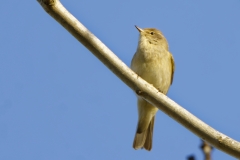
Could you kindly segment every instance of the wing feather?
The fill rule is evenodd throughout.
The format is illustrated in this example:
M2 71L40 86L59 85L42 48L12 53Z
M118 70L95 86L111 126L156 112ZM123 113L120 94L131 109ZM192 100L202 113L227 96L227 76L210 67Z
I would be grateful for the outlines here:
M171 54L171 59L172 69L171 82L172 85L173 81L173 80L175 68L174 58L173 57L171 53L170 56Z

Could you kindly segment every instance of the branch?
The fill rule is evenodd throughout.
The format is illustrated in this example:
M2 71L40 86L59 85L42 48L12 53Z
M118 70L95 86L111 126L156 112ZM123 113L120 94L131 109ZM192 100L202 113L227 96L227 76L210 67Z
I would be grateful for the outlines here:
M38 0L38 1L48 14L49 14L56 20L76 38L80 42L87 48L100 60L116 75L126 84L135 91L141 91L140 96L161 110L181 124L202 139L210 144L216 148L221 150L235 157L240 158L240 143L233 139L217 131L203 122L169 98L160 92L137 75L126 65L109 49L85 27L72 15L63 7L59 0Z
M209 144L202 140L202 145L199 147L202 149L205 159L206 160L211 160L212 158L211 159L211 155L213 148L213 147L209 145Z

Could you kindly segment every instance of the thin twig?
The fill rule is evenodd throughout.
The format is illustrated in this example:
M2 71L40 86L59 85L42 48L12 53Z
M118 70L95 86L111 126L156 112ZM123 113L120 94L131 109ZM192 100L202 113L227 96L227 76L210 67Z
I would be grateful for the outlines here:
M211 146L206 142L202 140L202 145L199 147L202 149L205 159L206 160L211 160L211 155L213 148L212 146Z

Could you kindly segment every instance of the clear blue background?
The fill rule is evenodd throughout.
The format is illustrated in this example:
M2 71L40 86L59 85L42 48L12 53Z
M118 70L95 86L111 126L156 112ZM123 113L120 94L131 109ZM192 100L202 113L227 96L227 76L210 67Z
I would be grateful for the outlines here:
M201 142L199 138L159 110L155 123L153 149L149 152L142 150L133 150L132 144L137 122L137 115L136 98L133 92L81 44L59 24L43 10L36 0L33 1L2 1L0 7L0 50L0 160L79 160L112 159L121 160L125 159L152 160L161 159L170 160L183 159L192 154L196 155L198 160L204 159L199 146ZM174 56L176 65L175 77L168 96L208 124L223 133L239 141L240 137L240 107L239 103L240 77L240 0L229 1L217 0L210 1L176 0L135 0L129 1L125 0L117 1L108 0L96 1L62 0L63 5L93 33L101 40L121 59L128 65L137 47L138 33L134 26L158 28L163 32L169 43L170 49ZM216 160L231 160L235 158L215 149L212 156Z

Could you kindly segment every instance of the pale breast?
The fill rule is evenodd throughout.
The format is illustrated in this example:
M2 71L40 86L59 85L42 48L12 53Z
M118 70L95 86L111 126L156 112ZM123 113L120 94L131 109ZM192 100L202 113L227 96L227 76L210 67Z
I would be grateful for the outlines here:
M166 94L171 84L172 68L171 60L171 56L169 52L165 50L162 52L156 52L159 54L153 54L145 50L145 52L138 50L135 54L133 58L131 66L132 70L136 72L138 75L149 83L152 84L163 93Z

